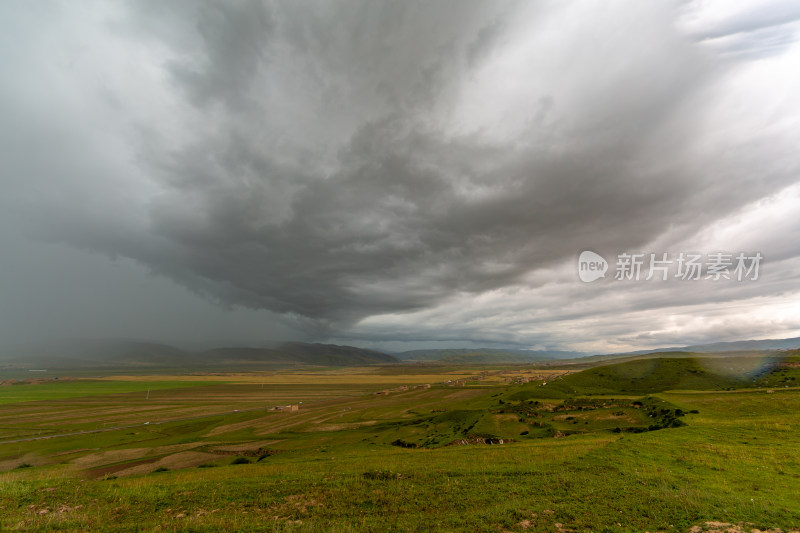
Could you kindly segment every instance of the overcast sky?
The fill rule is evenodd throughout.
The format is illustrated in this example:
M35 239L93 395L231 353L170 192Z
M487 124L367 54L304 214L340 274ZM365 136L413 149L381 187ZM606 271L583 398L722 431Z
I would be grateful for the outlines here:
M149 339L167 341L291 339L347 343L395 350L420 347L490 346L609 351L742 339L800 336L800 3L796 1L557 2L449 1L54 1L4 0L0 10L0 343L67 337ZM679 253L763 255L757 280L679 279L615 280L615 263L620 253L668 253L673 260ZM610 263L606 277L587 284L578 279L577 258L584 249L599 253Z

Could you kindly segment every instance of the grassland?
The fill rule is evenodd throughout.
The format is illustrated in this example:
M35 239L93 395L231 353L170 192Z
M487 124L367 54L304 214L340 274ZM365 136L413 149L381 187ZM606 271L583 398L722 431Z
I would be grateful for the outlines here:
M800 392L792 385L800 369L792 357L737 379L694 361L678 367L669 362L649 367L599 367L568 376L563 369L404 366L259 374L121 378L102 380L110 386L182 383L186 386L160 389L146 400L140 388L89 396L8 403L0 411L0 526L16 530L254 531L683 531L712 520L740 524L744 530L800 527ZM101 428L132 423L130 428L7 444L19 435L56 434L79 428ZM299 410L269 411L268 406L298 404ZM648 380L673 386L631 388Z
M14 385L0 387L0 404L13 404L25 402L61 400L70 398L131 393L151 391L157 391L211 384L210 382L195 382L179 380L142 380L130 381L97 379L69 380L52 380L42 383L38 383L32 386L23 382Z

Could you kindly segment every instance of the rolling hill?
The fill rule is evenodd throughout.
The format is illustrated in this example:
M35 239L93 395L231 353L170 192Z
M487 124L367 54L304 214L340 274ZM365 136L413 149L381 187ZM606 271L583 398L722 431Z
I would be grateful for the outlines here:
M385 363L398 363L395 357L381 352L348 346L291 342L281 344L275 348L251 348L241 347L219 348L203 352L198 355L198 361L208 365L261 363L290 364L303 364L329 366L342 366L365 365Z
M556 379L545 384L538 383L526 385L513 395L511 399L522 400L533 398L564 398L577 395L636 394L646 394L671 390L721 390L751 386L775 372L784 358L776 356L764 359L742 358L729 358L711 359L700 357L674 357L675 353L665 353L658 357L647 358L594 367ZM744 365L748 361L756 364Z

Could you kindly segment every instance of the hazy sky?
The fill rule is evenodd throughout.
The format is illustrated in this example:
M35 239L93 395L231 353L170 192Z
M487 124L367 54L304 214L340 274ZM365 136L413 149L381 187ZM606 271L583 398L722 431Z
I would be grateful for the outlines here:
M496 345L606 351L751 338L800 336L800 7L797 1L556 2L446 1L87 1L4 0L0 10L0 343L66 337L120 337L161 340L294 339L329 341L395 349L429 346ZM762 254L758 280L681 280L614 280L615 261L624 253ZM611 263L606 278L587 284L578 279L577 258L584 249L600 253Z

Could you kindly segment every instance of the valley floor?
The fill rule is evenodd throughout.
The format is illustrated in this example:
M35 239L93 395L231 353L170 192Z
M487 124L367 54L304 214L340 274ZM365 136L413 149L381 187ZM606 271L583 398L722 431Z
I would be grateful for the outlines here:
M2 402L9 386L0 392L0 527L11 530L120 531L705 531L800 529L800 391L794 388L664 392L571 399L518 400L556 372L525 369L427 369L416 374L378 367L357 371L297 372L281 377L217 375L199 379L181 376L134 380L105 380L94 396L73 395L53 384L12 386L41 388L42 400L35 400L35 390L18 389L23 401ZM12 443L8 441L73 431L103 430L102 425L131 425L123 429ZM677 409L682 425L647 431L663 410L671 421ZM119 392L109 391L108 384L122 384ZM89 381L84 391L99 386Z

